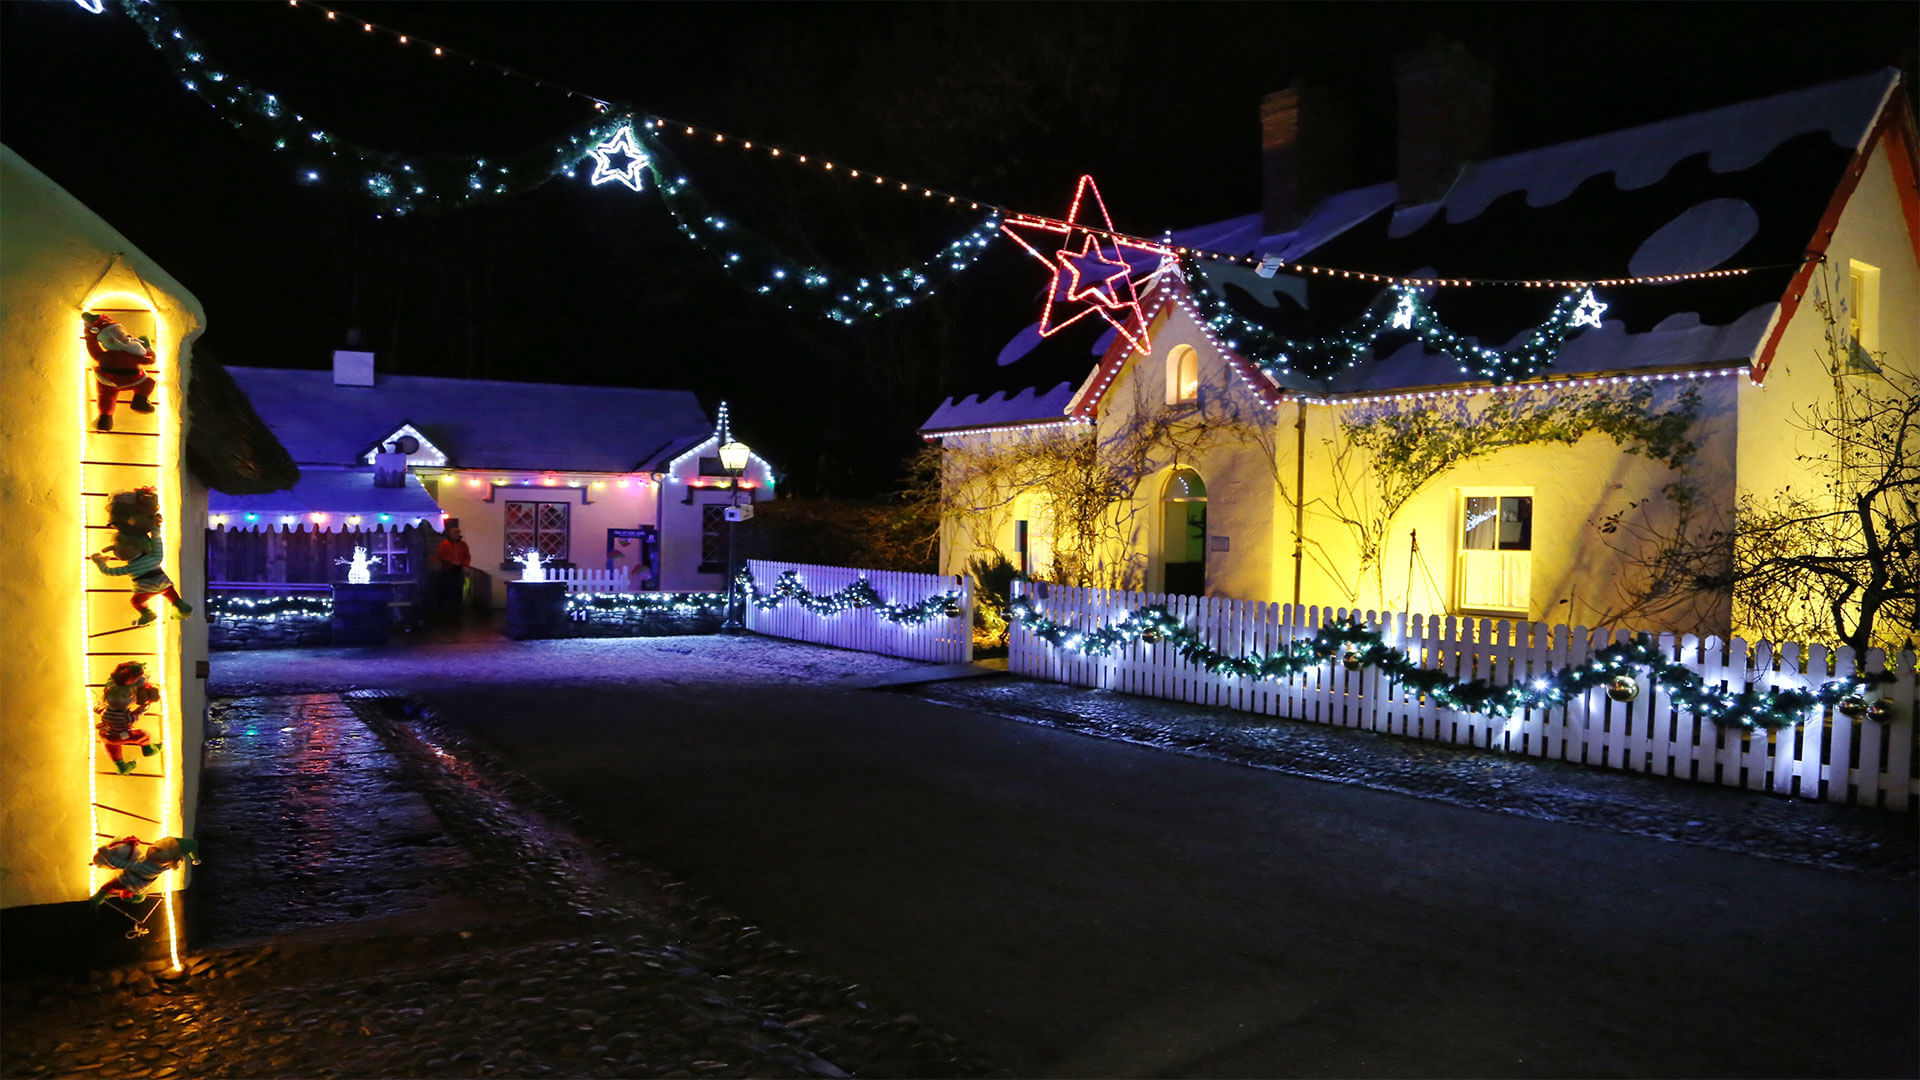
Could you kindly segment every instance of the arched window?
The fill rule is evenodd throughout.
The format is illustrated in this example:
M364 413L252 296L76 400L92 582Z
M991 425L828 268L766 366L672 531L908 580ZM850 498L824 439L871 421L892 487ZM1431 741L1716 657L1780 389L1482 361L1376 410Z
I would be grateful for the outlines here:
M1167 359L1167 404L1193 403L1197 401L1199 385L1198 358L1196 350L1189 345L1181 344L1174 347L1169 353Z
M1207 495L1205 483L1194 469L1183 467L1173 470L1162 493L1161 565L1164 592L1187 595L1203 595L1206 577L1207 527L1206 523Z

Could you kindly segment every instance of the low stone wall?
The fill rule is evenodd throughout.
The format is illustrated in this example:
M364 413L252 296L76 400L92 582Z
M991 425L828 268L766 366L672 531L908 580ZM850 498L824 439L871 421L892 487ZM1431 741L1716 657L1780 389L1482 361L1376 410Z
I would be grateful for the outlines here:
M267 596L255 591L239 592L209 591L206 610L209 626L209 649L217 651L272 649L324 646L332 644L331 599L328 593L301 593L282 596Z
M665 636L711 634L718 632L724 617L724 593L622 593L618 594L572 594L567 597L566 637L610 637Z

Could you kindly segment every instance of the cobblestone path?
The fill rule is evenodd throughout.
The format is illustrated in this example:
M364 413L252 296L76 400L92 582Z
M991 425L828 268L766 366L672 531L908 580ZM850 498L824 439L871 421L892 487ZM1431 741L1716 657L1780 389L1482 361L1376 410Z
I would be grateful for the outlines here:
M200 947L178 974L158 964L67 980L9 983L1 1007L0 1073L8 1077L791 1076L989 1076L996 1070L911 1015L890 1009L866 988L814 969L803 956L662 875L620 865L577 839L549 802L394 697L372 693L216 701L209 731L202 836L205 863L195 884Z

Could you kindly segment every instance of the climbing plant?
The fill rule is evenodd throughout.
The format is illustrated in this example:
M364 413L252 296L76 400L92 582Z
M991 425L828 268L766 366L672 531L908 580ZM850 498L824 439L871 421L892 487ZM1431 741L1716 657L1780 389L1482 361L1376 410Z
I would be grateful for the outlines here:
M1689 435L1697 417L1700 400L1697 388L1689 382L1671 402L1658 403L1652 385L1640 383L1585 387L1546 386L1494 391L1483 397L1405 398L1356 406L1341 413L1334 435L1324 440L1334 479L1329 495L1314 504L1349 530L1360 558L1346 575L1323 554L1317 561L1336 580L1345 582L1355 603L1367 588L1384 603L1384 550L1397 514L1434 480L1459 465L1514 447L1551 444L1572 445L1588 435L1605 436L1623 449L1684 473L1696 449Z

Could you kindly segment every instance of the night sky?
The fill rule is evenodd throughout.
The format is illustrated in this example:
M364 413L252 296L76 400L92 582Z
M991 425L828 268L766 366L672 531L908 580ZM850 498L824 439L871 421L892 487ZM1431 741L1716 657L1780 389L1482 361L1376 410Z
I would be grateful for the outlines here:
M312 2L178 4L172 11L218 62L351 142L407 154L514 154L595 117L588 100L420 48L427 41L649 113L1022 210L1063 216L1077 175L1094 174L1120 229L1149 235L1258 209L1258 99L1300 77L1330 88L1352 112L1355 184L1392 176L1394 57L1441 32L1496 67L1494 153L1515 151L1893 66L1914 71L1919 33L1913 4L1133 4L1129 5L348 3L331 24ZM96 211L192 290L210 315L200 348L228 365L322 368L355 329L383 372L692 389L709 409L729 399L737 432L785 471L798 493L873 494L894 486L919 424L946 395L1023 384L1018 368L995 370L1000 345L1038 316L1039 268L1004 241L932 301L852 329L763 301L677 234L654 194L564 179L490 206L381 221L351 189L298 183L298 162L231 126L189 90L115 2L97 16L66 0L0 2L0 139ZM860 273L918 263L979 219L723 147L668 143L707 202L801 258ZM413 36L411 46L361 31L358 17ZM1080 324L1068 344L1090 348L1100 329Z

